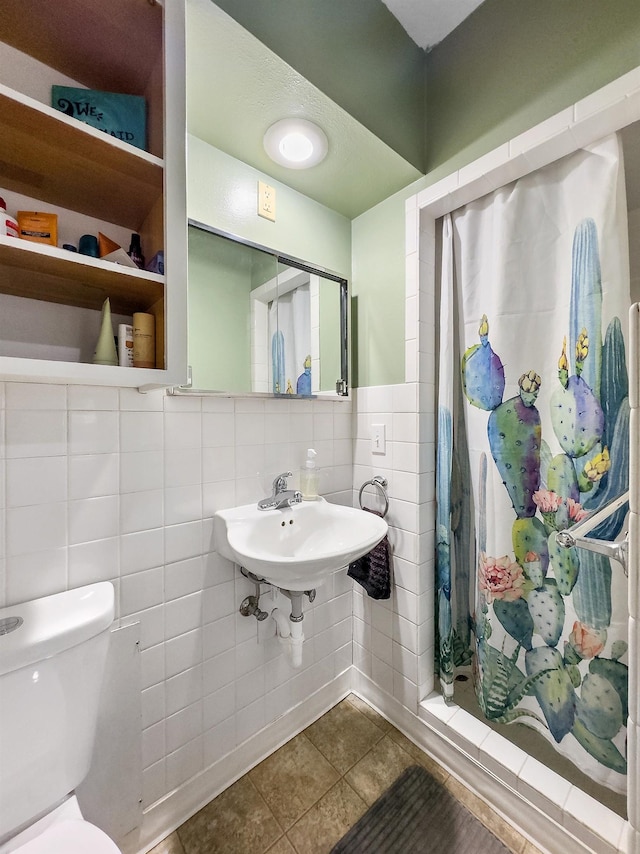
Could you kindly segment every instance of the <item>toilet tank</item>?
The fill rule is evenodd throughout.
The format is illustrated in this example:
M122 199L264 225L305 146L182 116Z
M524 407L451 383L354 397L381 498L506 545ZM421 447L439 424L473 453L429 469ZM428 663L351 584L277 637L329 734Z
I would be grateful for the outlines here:
M53 808L83 780L89 769L97 721L99 697L114 613L114 589L110 582L100 582L0 610L0 841Z

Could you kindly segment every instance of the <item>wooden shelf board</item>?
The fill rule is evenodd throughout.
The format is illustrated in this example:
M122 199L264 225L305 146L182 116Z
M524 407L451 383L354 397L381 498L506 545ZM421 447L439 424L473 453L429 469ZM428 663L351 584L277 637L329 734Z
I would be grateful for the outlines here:
M20 357L0 357L0 377L8 376L15 382L74 383L82 383L88 385L118 386L145 389L159 388L177 384L164 368L146 369L96 365L85 363L32 359Z
M130 315L135 311L148 310L164 298L164 280L162 276L67 252L56 247L0 236L0 292L12 295L99 310L106 297L110 298L112 312Z
M163 161L148 153L130 146L43 104L0 85L0 183L8 189L106 221L116 223L136 231L163 191Z
M143 94L151 73L162 52L163 13L161 5L145 0L109 0L108 4L93 0L57 0L53 2L38 0L3 0L0 18L0 39L44 63L91 88L133 94Z

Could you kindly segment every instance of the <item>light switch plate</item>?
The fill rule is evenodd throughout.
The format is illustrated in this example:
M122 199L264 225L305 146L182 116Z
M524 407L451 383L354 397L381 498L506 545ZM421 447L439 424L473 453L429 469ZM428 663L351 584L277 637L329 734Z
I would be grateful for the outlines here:
M271 221L275 222L276 216L276 192L275 188L262 181L258 181L258 215Z
M371 424L371 451L373 454L386 455L386 424Z

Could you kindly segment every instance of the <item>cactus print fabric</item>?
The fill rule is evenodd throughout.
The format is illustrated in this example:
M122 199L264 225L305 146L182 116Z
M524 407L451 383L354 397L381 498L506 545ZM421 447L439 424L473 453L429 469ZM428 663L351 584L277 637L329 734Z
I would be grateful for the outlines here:
M452 697L456 666L472 661L478 703L486 719L504 724L523 723L535 728L590 777L620 792L626 788L626 721L628 710L627 583L621 566L600 554L560 546L555 536L628 489L629 456L628 439L629 410L625 336L629 296L626 206L619 142L615 136L562 159L455 212L443 228L443 273L441 309L450 329L443 325L439 386L437 492L438 625L439 670L445 698ZM588 535L612 541L625 533L626 505Z

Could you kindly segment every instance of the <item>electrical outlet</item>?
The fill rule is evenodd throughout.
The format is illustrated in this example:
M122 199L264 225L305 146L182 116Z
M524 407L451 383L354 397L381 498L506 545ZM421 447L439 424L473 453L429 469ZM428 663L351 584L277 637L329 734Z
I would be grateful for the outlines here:
M386 424L371 424L371 450L373 454L386 455Z
M271 221L275 222L276 216L276 189L262 181L258 181L258 215Z

